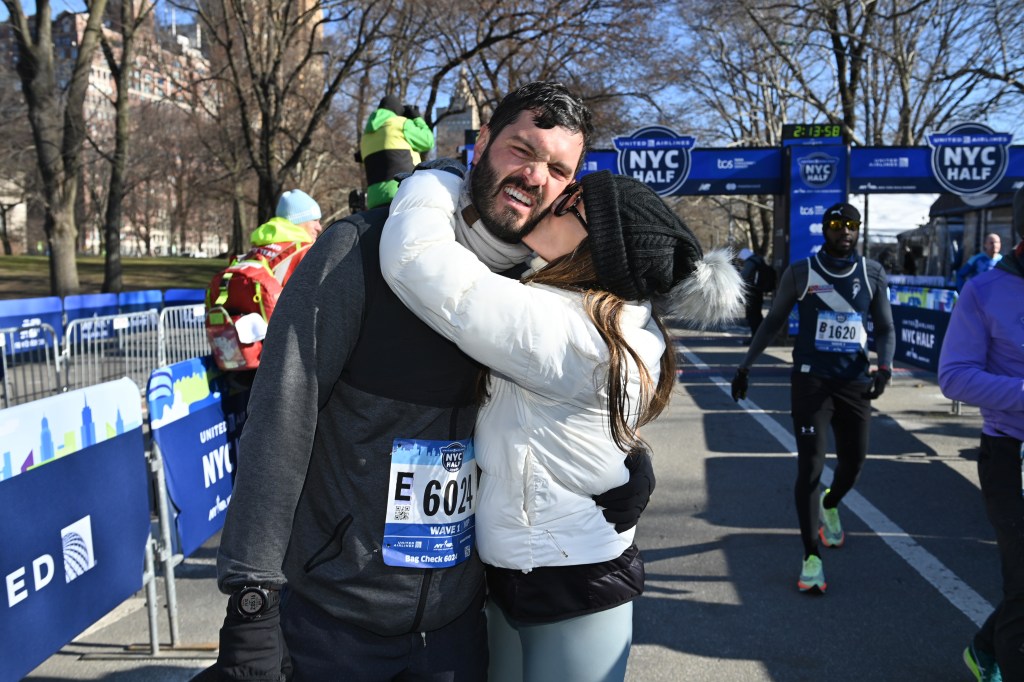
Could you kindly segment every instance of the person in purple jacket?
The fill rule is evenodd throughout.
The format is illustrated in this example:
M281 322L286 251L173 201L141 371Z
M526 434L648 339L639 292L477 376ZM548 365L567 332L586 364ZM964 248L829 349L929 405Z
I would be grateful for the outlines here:
M938 377L942 392L947 397L980 407L983 422L978 463L979 480L989 519L995 529L1003 576L1003 598L964 651L964 660L978 681L1024 680L1024 506L1021 465L1024 450L1024 318L1024 238L1009 256L1002 259L995 268L968 281L955 306L941 349ZM1015 193L1013 221L1019 237L1024 237L1024 187Z

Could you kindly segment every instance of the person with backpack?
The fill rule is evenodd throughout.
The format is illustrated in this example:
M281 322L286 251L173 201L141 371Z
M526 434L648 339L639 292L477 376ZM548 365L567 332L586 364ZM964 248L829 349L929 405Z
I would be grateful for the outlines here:
M212 354L219 368L225 371L253 370L258 367L268 323L283 289L321 231L320 219L322 215L319 205L305 192L295 189L284 192L278 202L275 216L251 233L251 249L212 278L206 294L206 331Z
M746 286L745 318L751 331L751 341L764 319L763 312L764 298L766 293L771 293L775 288L775 271L765 260L762 256L744 247L740 252L739 256L743 263L740 275Z
M475 682L486 679L487 653L483 568L471 538L476 487L472 441L477 411L475 391L480 365L415 317L390 290L381 275L378 246L388 211L382 207L343 218L324 231L286 287L270 324L239 445L236 477L218 554L218 586L228 597L217 663L199 675L199 680L358 680L368 682L412 679ZM536 82L518 88L500 101L487 125L489 143L478 156L495 162L476 167L462 183L456 232L495 273L520 268L531 252L518 241L574 179L593 133L589 112L580 99L558 83ZM629 482L598 497L608 522L627 528L636 523L650 496L654 479L649 454L632 457ZM428 541L402 536L402 529L423 518L432 519L440 533Z
M409 173L421 160L421 155L434 147L434 135L415 105L402 105L398 97L389 95L382 98L377 108L368 119L360 141L360 149L355 158L364 165L367 184L366 205L370 209L388 204L397 192L398 182L394 177L400 173Z

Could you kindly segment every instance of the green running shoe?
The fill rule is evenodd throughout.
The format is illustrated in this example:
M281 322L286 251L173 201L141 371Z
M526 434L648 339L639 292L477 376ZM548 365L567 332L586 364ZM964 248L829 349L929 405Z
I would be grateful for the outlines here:
M802 570L798 583L798 587L802 592L806 592L814 590L823 594L827 587L823 570L823 565L821 559L817 556L812 555L803 561Z
M977 649L972 642L963 652L963 660L974 676L977 682L1002 682L1001 672L993 656Z
M845 536L840 522L838 508L826 509L823 503L826 496L830 489L826 489L821 495L819 502L819 514L822 525L819 529L819 536L823 544L828 547L839 547L843 545L845 540Z

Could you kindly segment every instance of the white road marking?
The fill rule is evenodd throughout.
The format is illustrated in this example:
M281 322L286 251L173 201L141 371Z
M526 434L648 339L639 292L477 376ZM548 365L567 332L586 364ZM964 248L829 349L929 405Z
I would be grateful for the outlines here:
M904 531L861 495L855 491L851 491L843 498L843 503L917 572L932 585L953 605L980 627L995 608ZM760 424L787 450L795 456L797 451L795 438L751 400L743 399L737 403ZM712 369L685 346L676 346L696 368L707 371ZM709 375L709 380L731 397L731 383L719 375ZM826 464L821 480L827 485L831 483L833 470Z

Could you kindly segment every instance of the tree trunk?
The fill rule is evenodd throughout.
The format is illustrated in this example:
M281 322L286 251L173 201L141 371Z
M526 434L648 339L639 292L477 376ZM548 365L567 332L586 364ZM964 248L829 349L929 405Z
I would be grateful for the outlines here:
M246 253L250 247L248 240L244 238L241 188L236 186L233 199L233 210L232 233L230 245L231 251L229 254L229 259L241 254Z
M79 281L76 263L77 232L74 217L74 210L82 144L85 136L84 105L94 51L97 45L107 0L93 0L70 80L65 91L59 94L55 71L50 2L45 0L36 1L36 18L41 19L32 31L19 0L4 0L17 47L17 70L28 109L43 187L45 213L44 226L50 253L51 293L58 296L79 293Z
M2 240L4 255L9 256L13 254L8 228L8 222L7 217L9 212L13 207L15 205L0 205L0 238Z

